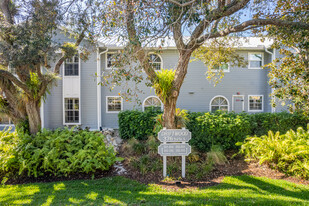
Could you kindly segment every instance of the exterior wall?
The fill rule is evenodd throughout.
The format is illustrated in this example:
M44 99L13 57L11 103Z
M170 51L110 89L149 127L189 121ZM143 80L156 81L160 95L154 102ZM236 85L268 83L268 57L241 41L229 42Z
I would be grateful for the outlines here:
M81 115L80 115L82 127L90 127L90 129L97 129L97 86L96 79L95 75L97 67L97 56L95 52L92 52L88 58L87 62L81 61L80 66L80 73L81 83L80 88L80 103L79 107L81 111ZM53 87L50 92L43 106L44 108L44 127L47 128L53 129L61 127L64 127L63 120L63 84L62 80L63 70L64 66L62 64L60 75L60 80L57 81L57 86ZM57 41L60 42L68 41L69 39L63 35L59 34L56 38Z
M232 101L233 95L244 95L244 111L248 111L248 95L263 95L263 104L264 108L263 112L271 112L271 107L270 103L271 99L269 96L271 89L268 84L267 69L253 69L233 67L230 68L230 72L226 72L224 78L216 87L207 80L205 74L207 68L201 61L194 61L189 64L188 73L185 79L178 98L177 107L183 109L195 112L205 112L210 111L210 102L212 98L218 95L224 96L229 101L229 111L232 111ZM118 113L106 113L106 96L119 96L118 94L124 88L120 87L116 87L111 91L106 87L102 87L102 127L109 127L118 128ZM168 69L175 69L178 59L178 54L176 50L164 50L161 55L163 62L163 68ZM153 89L147 87L142 82L138 86L145 93L138 95L142 103L147 96L155 96ZM123 110L137 109L142 111L142 105L138 105L134 102L123 102ZM264 64L271 62L271 55L260 50L259 50L249 52L263 52L264 56ZM104 53L101 58L102 70L106 72L105 67L106 57ZM239 51L240 54L248 61L248 51ZM133 83L129 86L134 87Z

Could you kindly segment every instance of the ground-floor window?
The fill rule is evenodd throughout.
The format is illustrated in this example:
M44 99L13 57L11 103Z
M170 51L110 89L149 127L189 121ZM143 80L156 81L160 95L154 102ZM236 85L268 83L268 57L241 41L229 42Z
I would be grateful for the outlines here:
M214 112L218 110L224 111L228 111L229 105L228 100L223 96L217 96L215 97L211 100L210 105L211 112Z
M148 97L144 100L143 105L143 111L162 111L163 105L159 98L154 96L150 96L152 97Z
M64 104L65 112L65 123L79 123L80 121L79 102L79 98L65 98L65 106Z
M118 96L107 96L106 99L106 112L109 113L116 113L121 111L122 109L122 98Z
M248 102L249 104L248 109L249 107L248 111L252 112L256 112L263 111L263 95L249 95L248 98Z

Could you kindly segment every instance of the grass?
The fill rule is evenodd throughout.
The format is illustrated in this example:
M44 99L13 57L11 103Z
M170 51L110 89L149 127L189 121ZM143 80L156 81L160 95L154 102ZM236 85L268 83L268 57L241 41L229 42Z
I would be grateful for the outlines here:
M292 183L282 180L274 180L266 178L247 176L236 176L234 177L225 177L222 183L216 186L200 189L191 189L167 190L158 185L144 185L134 181L121 177L117 177L105 178L97 180L87 180L71 181L48 183L39 183L19 185L10 185L0 186L0 205L98 205L194 205L309 205L309 187Z

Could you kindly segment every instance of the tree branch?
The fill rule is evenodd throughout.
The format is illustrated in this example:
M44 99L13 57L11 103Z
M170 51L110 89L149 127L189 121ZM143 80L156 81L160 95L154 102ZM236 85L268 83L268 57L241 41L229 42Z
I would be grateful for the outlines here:
M126 20L126 27L129 39L130 44L133 45L133 50L142 67L152 83L156 80L157 76L154 70L150 65L145 51L142 47L141 43L137 35L137 33L134 24L134 1L132 0L126 0L125 16Z
M11 81L17 86L21 88L27 95L31 95L31 93L26 84L25 84L19 80L11 73L5 70L1 70L0 68L0 76L5 77Z
M231 27L215 33L206 34L197 39L196 43L195 48L197 48L202 44L203 44L205 40L212 38L215 38L227 36L228 34L245 31L254 28L261 27L267 25L272 25L281 27L283 26L288 27L286 26L292 27L296 27L301 28L307 30L309 30L309 24L301 22L296 22L286 21L278 19L252 19L254 20L249 20L242 23L233 27Z
M187 45L187 48L191 48L194 47L197 42L196 43L196 39L200 37L200 36L204 31L207 26L209 26L210 23L223 17L231 15L236 12L243 8L250 0L245 0L237 1L235 0L226 6L212 10L210 14L206 16L204 20L199 23L199 24L194 30L191 36L190 41Z
M60 68L62 64L67 58L64 54L58 61L55 66L54 68L54 72L55 74L59 74L60 72ZM85 32L87 31L88 27L86 24L83 30L79 36L75 43L75 45L77 48L85 37Z
M178 2L175 0L166 0L169 2L175 4L180 7L185 7L190 5L196 2L196 0L193 0L189 2L183 3Z
M13 17L9 7L11 3L10 0L1 0L0 7L1 7L1 11L3 12L6 22L12 25L13 23L14 25L14 17Z

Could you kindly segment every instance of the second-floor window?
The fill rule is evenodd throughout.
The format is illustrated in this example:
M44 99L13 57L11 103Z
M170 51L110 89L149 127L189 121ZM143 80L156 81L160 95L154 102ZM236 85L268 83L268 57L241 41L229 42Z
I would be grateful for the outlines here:
M66 59L64 67L64 75L67 76L78 76L79 74L79 60L78 55L76 55L71 58Z
M116 53L107 53L106 56L106 69L111 69L116 68L115 64L116 62Z
M162 61L162 60L160 56L156 54L150 54L149 57L149 62L150 66L152 66L156 71L161 70L162 66L163 68Z
M12 124L11 120L8 116L4 114L0 114L0 125L8 125Z
M229 64L227 63L222 63L219 65L217 65L212 68L212 69L213 72L217 72L222 70L224 72L229 72L230 71L229 66Z
M248 59L248 63L249 69L262 69L263 63L263 53L249 53Z

